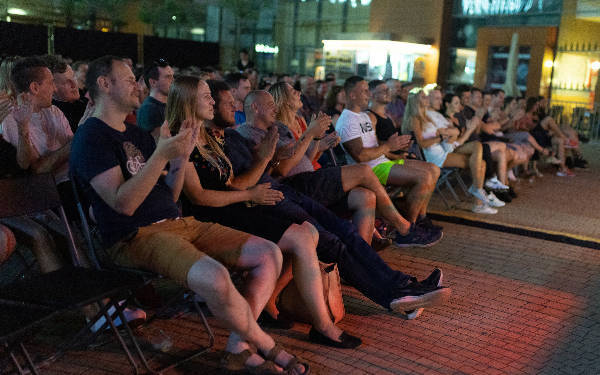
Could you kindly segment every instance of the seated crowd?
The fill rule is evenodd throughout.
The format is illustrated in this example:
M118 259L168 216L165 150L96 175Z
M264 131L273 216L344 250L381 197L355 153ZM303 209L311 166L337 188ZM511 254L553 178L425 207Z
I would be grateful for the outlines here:
M311 77L300 77L297 87L289 75L259 77L254 69L222 75L213 69L177 69L161 58L134 73L130 60L110 56L72 64L53 56L6 58L0 67L0 110L3 177L29 173L53 173L69 220L78 221L70 178L82 189L107 253L116 264L149 270L167 277L195 292L231 331L222 365L227 370L247 369L255 373L309 374L309 366L275 343L257 322L289 326L277 307L277 297L293 278L312 321L309 341L341 348L356 348L361 339L336 327L325 303L319 262L337 263L342 279L375 303L410 320L419 316L424 308L445 302L451 290L442 286L442 272L438 268L421 281L389 266L374 250L388 244L376 227L377 217L391 229L393 243L399 247L431 247L443 238L443 230L427 217L427 208L442 168L453 167L467 169L473 182L467 191L477 199L473 212L492 214L516 196L510 185L518 167L538 175L537 162L541 158L557 166L559 176L573 176L567 165L586 166L577 149L577 132L557 125L548 114L544 98L528 98L524 107L499 89L484 95L478 88L458 87L454 93L445 93L438 87L421 88L394 80L369 82L355 75L338 87L334 75L316 83ZM43 273L55 270L63 264L53 245L56 224L49 218L28 217L2 220L34 252ZM243 271L243 285L239 292L232 282L229 271ZM392 202L385 187L402 187L403 199ZM129 315L140 318L133 309Z

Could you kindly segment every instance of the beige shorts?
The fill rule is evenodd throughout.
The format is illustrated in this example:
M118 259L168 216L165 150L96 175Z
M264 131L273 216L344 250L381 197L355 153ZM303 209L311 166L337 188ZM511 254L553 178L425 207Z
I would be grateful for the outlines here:
M221 263L229 269L234 268L238 262L243 246L252 235L214 223L199 222L192 217L178 219L172 219L139 228L138 233L131 239L119 242L107 250L114 262L123 266L145 269L165 276L187 286L187 275L193 264L203 257L208 255Z

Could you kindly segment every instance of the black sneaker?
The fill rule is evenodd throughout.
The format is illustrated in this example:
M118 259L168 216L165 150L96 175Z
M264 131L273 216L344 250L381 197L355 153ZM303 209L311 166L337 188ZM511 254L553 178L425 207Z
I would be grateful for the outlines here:
M449 288L425 285L419 282L412 281L407 285L395 291L395 297L390 304L390 308L392 311L399 312L405 315L407 311L415 310L444 303L449 297L451 293L451 289Z
M509 192L511 190L503 190L499 191L495 191L494 193L497 198L506 203L510 203L512 200L512 198Z
M435 225L432 221L428 216L424 216L417 219L415 224L420 227L424 229L432 229L440 231L444 228L443 227L438 225Z
M394 244L399 247L428 247L432 246L441 240L443 236L443 232L439 230L424 229L412 224L407 235L402 235L398 232L394 240Z
M425 286L440 287L442 286L443 278L443 274L441 269L437 268L435 268L429 276L425 279L419 282Z
M420 282L422 285L434 287L442 287L443 275L441 269L435 268L429 276L425 279ZM424 310L422 307L417 309L403 312L399 312L401 317L407 320L412 320L417 318L421 315ZM416 277L411 277L411 281L417 281Z
M513 198L517 198L517 194L516 193L512 187L510 187L508 192L511 197Z

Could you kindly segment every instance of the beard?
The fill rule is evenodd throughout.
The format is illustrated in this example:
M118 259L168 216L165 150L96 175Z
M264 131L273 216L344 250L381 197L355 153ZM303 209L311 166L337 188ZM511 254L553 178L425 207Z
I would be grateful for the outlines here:
M225 129L234 126L235 124L234 122L230 122L223 118L219 112L215 107L214 117L212 121L214 125L221 129Z

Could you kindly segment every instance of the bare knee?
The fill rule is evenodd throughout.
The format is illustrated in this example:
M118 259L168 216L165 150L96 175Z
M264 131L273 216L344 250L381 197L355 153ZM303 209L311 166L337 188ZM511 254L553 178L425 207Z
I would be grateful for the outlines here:
M283 251L291 251L300 256L306 255L305 251L310 248L315 249L318 242L319 235L315 227L309 222L306 221L301 224L293 224L287 229L279 243ZM314 246L302 246L308 243Z
M204 257L193 265L188 272L187 281L189 288L201 296L219 303L225 303L233 287L228 270L220 262L208 257Z

